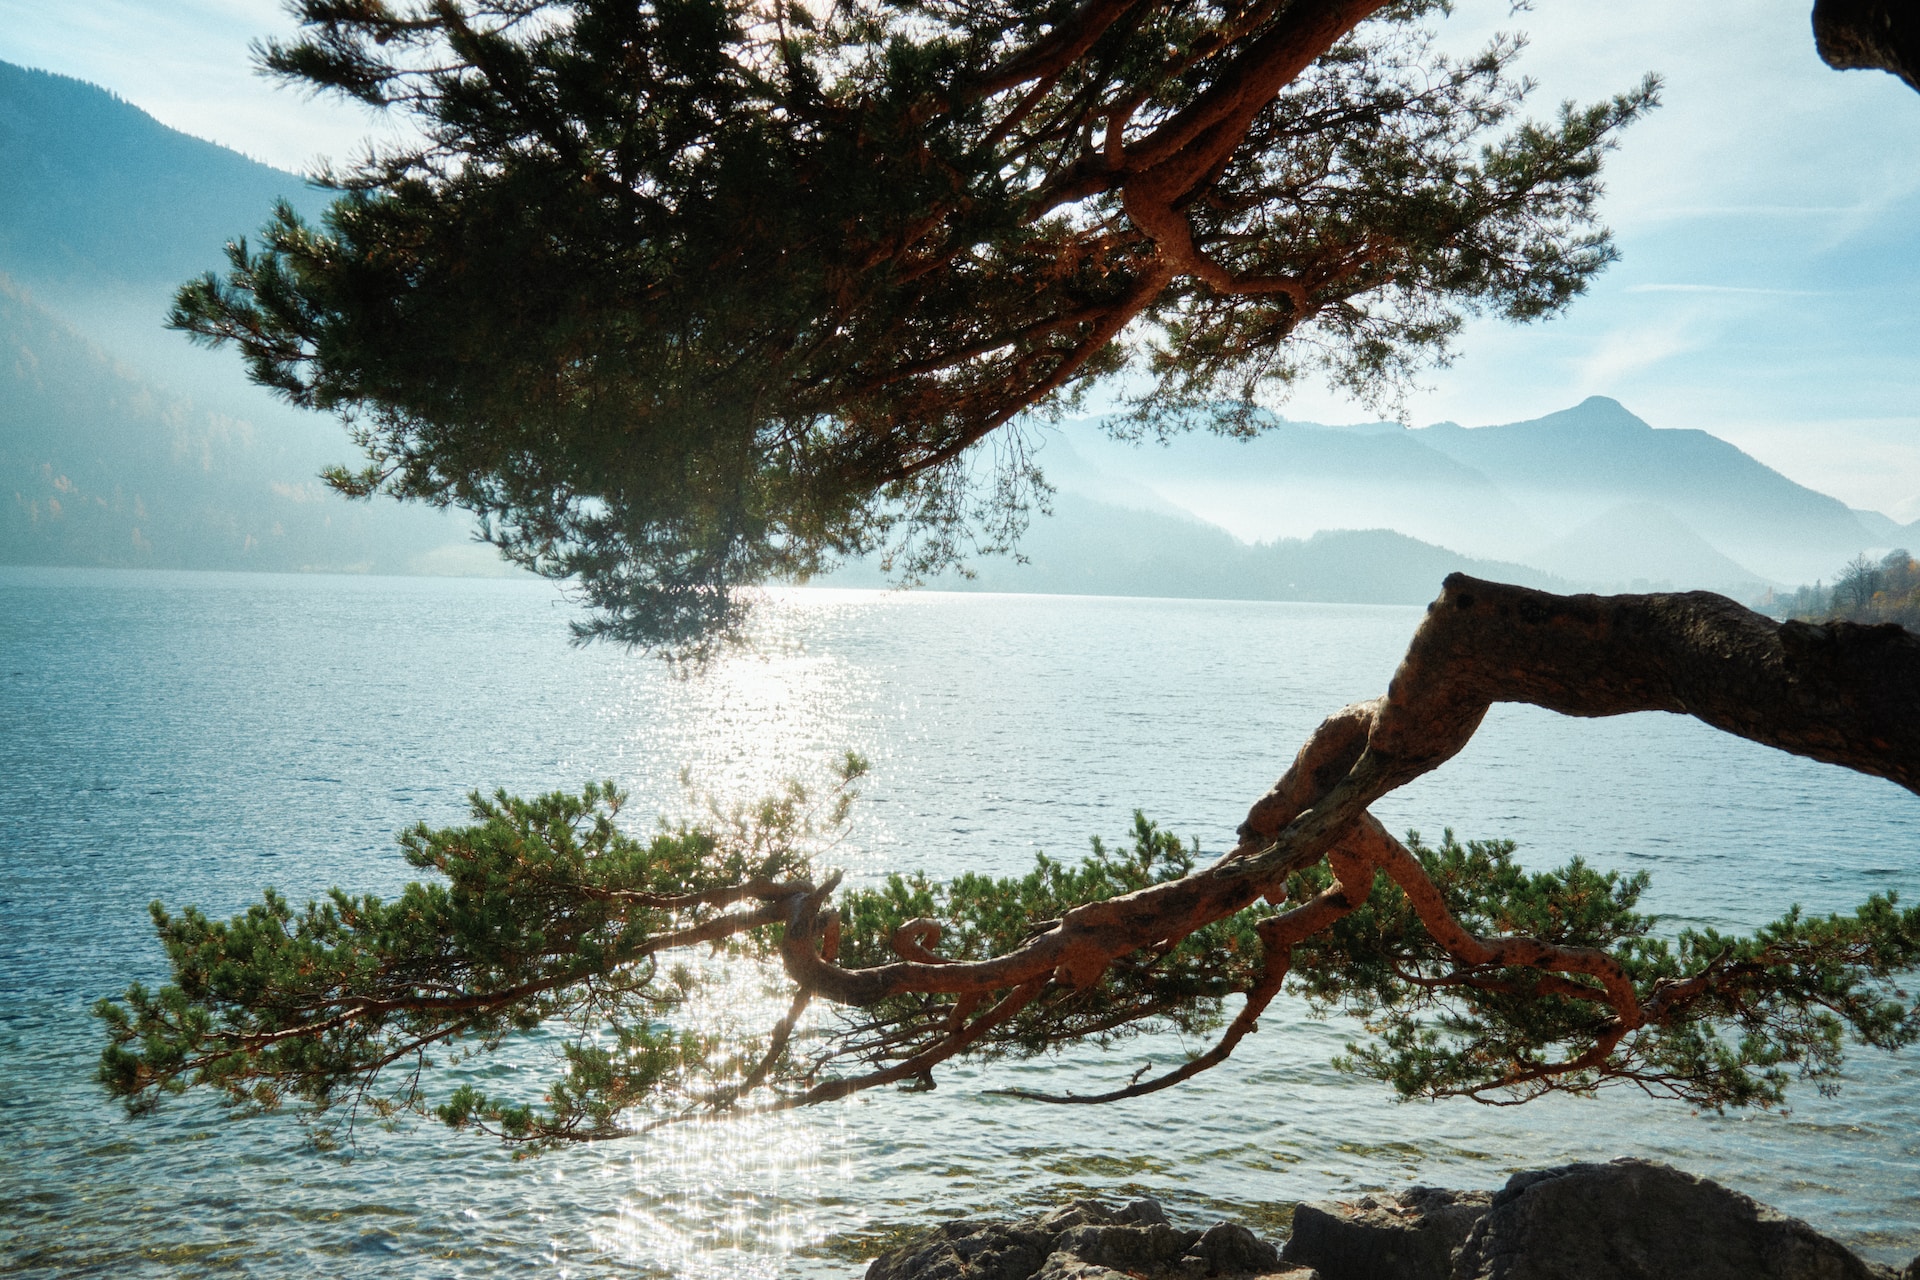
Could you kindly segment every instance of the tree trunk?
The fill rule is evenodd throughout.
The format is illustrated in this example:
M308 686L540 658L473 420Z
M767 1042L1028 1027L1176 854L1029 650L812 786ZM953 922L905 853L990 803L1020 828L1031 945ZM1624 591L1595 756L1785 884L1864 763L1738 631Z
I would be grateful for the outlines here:
M1913 0L1817 0L1811 17L1818 53L1834 69L1881 69L1898 76L1916 91L1920 91L1920 5Z

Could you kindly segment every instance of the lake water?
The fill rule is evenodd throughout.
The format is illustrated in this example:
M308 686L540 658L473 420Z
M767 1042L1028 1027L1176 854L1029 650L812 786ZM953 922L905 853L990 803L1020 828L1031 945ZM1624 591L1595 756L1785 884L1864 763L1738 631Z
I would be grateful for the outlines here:
M299 901L333 884L388 893L407 878L392 835L414 821L457 822L468 789L546 790L609 776L632 791L636 819L682 805L681 768L715 793L749 797L856 748L875 766L839 861L857 881L893 869L1023 871L1037 849L1073 857L1091 834L1122 835L1136 806L1214 854L1323 714L1381 691L1420 614L1413 608L796 590L767 605L759 646L688 682L642 656L566 644L569 605L546 583L0 570L0 1228L0 1273L57 1276L852 1276L891 1231L963 1211L1008 1211L1074 1194L1153 1195L1193 1221L1233 1215L1277 1234L1293 1201L1415 1183L1495 1187L1515 1168L1636 1153L1716 1177L1807 1219L1873 1258L1902 1263L1920 1250L1920 1055L1858 1054L1838 1098L1801 1090L1791 1113L1709 1117L1622 1094L1493 1110L1467 1102L1403 1105L1326 1065L1355 1030L1279 1005L1233 1061L1178 1090L1102 1109L1050 1108L985 1094L996 1084L1090 1089L1183 1046L1142 1041L1058 1061L946 1070L936 1094L878 1092L796 1115L671 1130L517 1161L480 1138L424 1126L368 1133L350 1156L318 1154L290 1116L236 1121L197 1097L130 1122L93 1087L92 1000L165 973L144 909L151 898L231 914L271 883ZM1457 760L1376 808L1391 828L1513 838L1541 866L1581 853L1602 867L1653 872L1649 906L1674 921L1748 928L1796 902L1816 911L1850 908L1874 890L1920 893L1920 799L1887 783L1767 751L1669 715L1580 722L1506 706Z

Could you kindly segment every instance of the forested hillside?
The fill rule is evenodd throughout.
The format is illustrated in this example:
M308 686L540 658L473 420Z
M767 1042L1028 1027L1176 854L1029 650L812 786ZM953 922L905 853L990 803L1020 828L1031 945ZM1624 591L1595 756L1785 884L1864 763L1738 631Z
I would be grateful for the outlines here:
M162 125L137 107L82 81L0 62L0 261L14 278L40 290L54 283L89 289L108 282L170 290L185 278L221 264L224 241L259 226L276 201L285 198L310 215L319 213L329 196L294 176Z
M495 572L490 552L448 538L447 522L436 511L349 503L324 490L293 445L244 420L158 390L38 305L18 285L0 276L0 563L293 571Z
M353 458L351 444L335 420L283 406L246 382L236 361L197 350L162 324L173 289L188 276L221 266L223 241L257 226L279 198L317 216L328 196L298 178L168 128L96 86L0 62L0 563L220 569L497 573L505 566L468 539L465 519L429 509L349 503L319 485L320 467Z

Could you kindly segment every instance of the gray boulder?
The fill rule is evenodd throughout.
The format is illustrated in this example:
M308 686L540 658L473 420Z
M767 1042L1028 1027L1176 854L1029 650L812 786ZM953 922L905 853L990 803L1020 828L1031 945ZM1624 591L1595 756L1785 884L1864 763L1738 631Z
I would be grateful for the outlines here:
M1051 1238L1027 1224L968 1220L958 1220L943 1224L927 1236L876 1258L865 1273L867 1280L1028 1280L1040 1270L1051 1252Z
M1423 1188L1346 1203L1301 1204L1296 1208L1292 1236L1280 1254L1243 1227L1222 1223L1202 1231L1179 1228L1149 1199L1115 1209L1088 1199L1022 1221L953 1221L870 1264L867 1280L1188 1280L1232 1276L1295 1280L1920 1280L1920 1258L1901 1271L1864 1261L1810 1227L1737 1192L1656 1162L1625 1159L1515 1174L1498 1194Z
M1077 1201L1041 1216L1010 1222L964 1220L947 1223L920 1239L874 1259L866 1273L867 1280L1134 1280L1199 1280L1204 1277L1275 1275L1280 1265L1277 1250L1243 1227L1221 1223L1204 1231L1175 1228L1155 1201L1143 1198L1114 1211L1098 1201ZM1287 1274L1287 1280L1319 1280L1309 1271Z
M1295 1210L1292 1233L1281 1256L1286 1262L1314 1267L1327 1280L1451 1280L1455 1257L1493 1200L1491 1193L1416 1187L1395 1197L1366 1196L1354 1203L1301 1203Z
M1199 1231L1180 1231L1163 1222L1146 1225L1119 1224L1078 1226L1062 1233L1053 1242L1054 1253L1121 1272L1152 1273L1166 1271L1202 1236Z
M1498 1194L1417 1188L1396 1197L1365 1197L1354 1203L1300 1204L1282 1259L1316 1268L1326 1280L1920 1280L1920 1259L1899 1278L1892 1269L1866 1262L1808 1226L1735 1191L1655 1162L1625 1158L1606 1164L1580 1164L1515 1174Z
M1222 1222L1209 1228L1185 1250L1179 1262L1181 1276L1232 1276L1246 1274L1269 1275L1281 1266L1279 1255L1273 1245L1260 1239L1244 1226Z
M1579 1164L1513 1175L1475 1226L1456 1260L1452 1280L1777 1280L1895 1280L1894 1270L1864 1261L1807 1225L1726 1187L1656 1162L1621 1158L1606 1164Z

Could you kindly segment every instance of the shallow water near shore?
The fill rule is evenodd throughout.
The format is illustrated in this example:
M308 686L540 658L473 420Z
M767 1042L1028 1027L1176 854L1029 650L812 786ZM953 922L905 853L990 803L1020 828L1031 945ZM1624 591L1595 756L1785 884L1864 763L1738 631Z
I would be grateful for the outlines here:
M542 583L0 569L0 966L0 1273L55 1276L849 1276L901 1229L963 1212L1009 1212L1079 1194L1158 1196L1177 1219L1232 1217L1278 1235L1294 1201L1412 1184L1494 1187L1516 1168L1629 1154L1669 1160L1801 1216L1873 1259L1903 1263L1920 1250L1920 1056L1856 1052L1838 1097L1799 1090L1790 1114L1703 1116L1622 1092L1497 1110L1466 1102L1405 1105L1327 1065L1357 1030L1280 1005L1228 1064L1177 1090L1104 1108L1049 1108L986 1093L995 1086L1097 1089L1185 1051L1177 1041L1132 1041L1110 1053L946 1070L934 1094L879 1092L803 1113L675 1129L525 1160L433 1125L364 1131L352 1152L319 1154L290 1116L237 1120L193 1097L131 1122L92 1085L91 1001L165 972L144 908L153 898L227 915L271 884L299 902L331 885L390 893L408 878L392 837L404 825L460 821L469 789L549 790L607 776L632 792L632 822L684 808L680 769L723 796L750 797L859 749L874 765L846 840L829 855L857 883L896 869L1023 871L1037 849L1075 858L1091 835L1122 836L1136 807L1215 854L1322 715L1383 688L1420 615L1417 608L826 591L788 591L762 610L759 646L686 681L644 656L567 645L568 604ZM1390 828L1514 838L1531 866L1583 855L1601 867L1653 873L1646 906L1679 923L1749 928L1797 902L1812 911L1846 910L1877 890L1920 894L1920 799L1885 782L1774 753L1669 715L1583 722L1502 706L1460 758L1376 807ZM494 1086L538 1094L525 1053L484 1069Z

